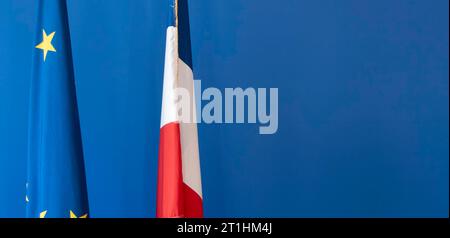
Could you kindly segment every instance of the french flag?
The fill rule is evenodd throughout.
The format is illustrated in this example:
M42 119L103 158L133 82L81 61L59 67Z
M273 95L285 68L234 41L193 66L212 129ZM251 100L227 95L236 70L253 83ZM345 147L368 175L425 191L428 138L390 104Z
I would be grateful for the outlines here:
M193 78L188 9L187 0L173 0L171 23L167 30L163 91L161 119L158 170L157 199L156 218L198 218L203 217L202 194L197 128L196 124L194 82ZM190 95L191 100L192 121L188 123L179 118L180 102L176 92L177 88L184 88Z

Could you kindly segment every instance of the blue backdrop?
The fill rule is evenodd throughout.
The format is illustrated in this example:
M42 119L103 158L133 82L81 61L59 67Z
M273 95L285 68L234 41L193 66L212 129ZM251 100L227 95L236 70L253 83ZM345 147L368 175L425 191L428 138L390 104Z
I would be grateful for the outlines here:
M260 136L257 125L199 125L205 213L209 217L447 217L449 209L449 122L448 99L449 78L448 0L348 0L344 1L326 0L263 0L255 1L233 0L190 0L192 42L195 77L203 80L203 87L279 87L279 129L277 134ZM69 18L85 156L91 217L153 217L155 212L156 173L166 24L168 17L167 0L68 0ZM0 217L21 217L25 215L25 192L28 102L35 23L35 0L1 0L0 5Z

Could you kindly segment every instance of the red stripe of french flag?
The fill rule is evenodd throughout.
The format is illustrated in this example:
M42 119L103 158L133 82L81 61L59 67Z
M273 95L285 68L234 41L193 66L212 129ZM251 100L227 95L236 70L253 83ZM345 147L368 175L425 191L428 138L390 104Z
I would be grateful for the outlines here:
M197 129L195 114L195 106L193 73L190 67L179 58L178 50L178 30L177 26L170 26L167 30L167 35L163 90L160 136L158 170L157 201L156 218L194 218L203 217L202 194ZM185 123L180 120L178 113L177 97L176 92L177 87L187 89L192 100L191 107L192 115L193 119L192 123Z

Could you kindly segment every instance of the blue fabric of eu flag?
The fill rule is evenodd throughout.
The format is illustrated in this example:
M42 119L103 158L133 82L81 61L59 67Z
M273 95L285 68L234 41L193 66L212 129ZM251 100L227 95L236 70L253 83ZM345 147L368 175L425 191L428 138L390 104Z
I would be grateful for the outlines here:
M27 216L31 218L85 218L89 216L84 163L75 82L73 68L66 0L39 0L34 45L29 47L33 52L33 67L31 81L29 119L28 166L27 192L25 199L27 206Z

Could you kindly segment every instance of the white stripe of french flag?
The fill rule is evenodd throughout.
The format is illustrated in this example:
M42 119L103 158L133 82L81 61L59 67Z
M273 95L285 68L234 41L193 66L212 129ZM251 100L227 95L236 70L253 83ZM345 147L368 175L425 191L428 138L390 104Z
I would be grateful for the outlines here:
M157 202L156 217L161 218L194 218L203 217L202 192L200 168L197 129L195 114L195 99L193 75L192 69L179 57L179 50L178 23L178 1L174 0L174 4L175 26L169 26L167 31L163 92L161 119L159 153L158 169ZM191 108L193 120L189 123L182 122L179 117L178 112L180 105L177 105L176 88L184 88L189 92L192 104Z

